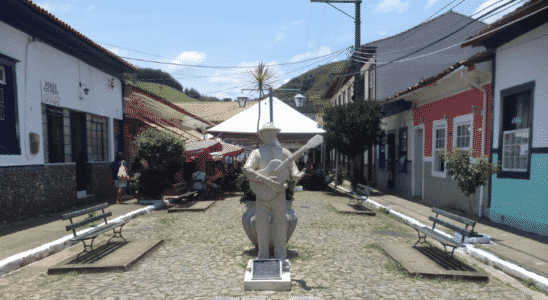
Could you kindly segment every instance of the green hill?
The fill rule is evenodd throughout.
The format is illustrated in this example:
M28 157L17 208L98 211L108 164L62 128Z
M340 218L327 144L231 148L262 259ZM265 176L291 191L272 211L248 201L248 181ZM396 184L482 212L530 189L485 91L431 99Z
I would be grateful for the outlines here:
M285 89L294 88L304 90L308 90L309 99L313 101L315 105L318 114L322 115L324 108L332 106L329 100L321 101L321 96L326 90L331 80L329 76L332 73L341 72L346 63L344 60L323 65L298 76L292 79L288 82L280 87L280 89ZM291 99L299 92L274 90L273 95L282 100ZM306 98L306 94L302 93Z
M198 100L191 98L185 94L165 85L154 83L135 81L134 84L138 87L145 90L155 94L163 98L172 103L187 102L198 102Z

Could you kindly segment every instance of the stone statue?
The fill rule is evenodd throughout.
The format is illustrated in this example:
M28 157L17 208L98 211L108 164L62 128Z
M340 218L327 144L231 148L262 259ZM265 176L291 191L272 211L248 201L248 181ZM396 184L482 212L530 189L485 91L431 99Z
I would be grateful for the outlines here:
M257 132L264 144L258 149L252 151L242 171L250 179L250 187L257 196L256 207L256 230L259 248L258 255L258 259L270 259L268 234L269 230L269 213L273 214L273 223L275 235L273 238L275 259L285 260L286 255L285 242L286 244L287 222L285 215L286 209L285 182L291 174L298 180L304 175L305 170L299 171L294 161L299 156L307 149L314 147L323 142L323 138L317 135L302 148L292 155L290 151L282 147L277 139L277 135L281 130L277 128L271 123L267 123Z

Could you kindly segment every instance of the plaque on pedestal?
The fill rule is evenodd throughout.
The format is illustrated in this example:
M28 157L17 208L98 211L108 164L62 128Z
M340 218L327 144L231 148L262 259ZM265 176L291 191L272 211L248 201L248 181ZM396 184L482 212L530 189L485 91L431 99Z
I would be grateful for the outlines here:
M291 289L290 268L290 264L289 260L269 259L259 259L255 260L249 260L244 281L244 290L275 291L288 291Z

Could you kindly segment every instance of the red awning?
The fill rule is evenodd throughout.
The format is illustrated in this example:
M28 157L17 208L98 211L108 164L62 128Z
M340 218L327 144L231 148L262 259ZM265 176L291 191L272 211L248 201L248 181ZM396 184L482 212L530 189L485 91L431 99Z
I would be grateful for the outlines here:
M213 160L213 157L209 154L212 152L222 151L222 146L220 142L213 140L205 140L203 141L187 142L185 149L185 154L187 162L193 161L199 158L209 160ZM202 153L208 155L203 157Z
M245 149L241 147L234 145L222 142L222 151L218 152L212 152L211 154L215 160L223 160L227 157L232 157L240 155L241 153L245 151Z

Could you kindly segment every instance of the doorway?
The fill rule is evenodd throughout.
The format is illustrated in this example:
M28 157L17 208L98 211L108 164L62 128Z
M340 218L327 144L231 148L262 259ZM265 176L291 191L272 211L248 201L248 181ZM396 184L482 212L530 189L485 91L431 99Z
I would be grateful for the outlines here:
M424 148L423 141L423 129L415 129L414 150L414 168L413 172L414 184L414 190L413 195L415 198L422 199L423 171L423 146Z
M395 180L396 174L395 170L396 166L395 159L395 134L393 133L389 133L388 135L388 139L387 143L388 147L388 178L387 187L388 189L393 191L395 188Z
M86 123L85 114L77 112L71 111L71 126L72 148L72 161L76 163L76 174L77 192L87 191L87 165L86 167L87 158L86 143L85 145L86 137L85 125Z

